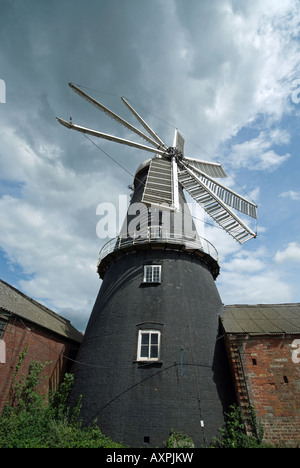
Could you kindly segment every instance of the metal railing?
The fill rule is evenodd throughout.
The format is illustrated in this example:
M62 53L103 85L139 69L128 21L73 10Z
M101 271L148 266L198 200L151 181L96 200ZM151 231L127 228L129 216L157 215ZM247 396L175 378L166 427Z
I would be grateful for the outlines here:
M168 244L184 246L185 250L189 251L199 250L211 256L217 263L219 260L218 252L212 243L197 234L194 236L188 236L180 234L166 232L162 226L148 226L142 234L138 231L134 233L133 237L129 236L119 236L111 239L106 243L104 244L99 253L97 266L99 266L103 259L114 252L133 246L152 243L157 244Z

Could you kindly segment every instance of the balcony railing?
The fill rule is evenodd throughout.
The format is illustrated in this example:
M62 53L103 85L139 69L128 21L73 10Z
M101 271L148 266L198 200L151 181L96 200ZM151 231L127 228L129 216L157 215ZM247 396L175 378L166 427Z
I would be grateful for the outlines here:
M219 258L218 253L215 247L206 239L201 237L196 233L194 237L173 233L167 233L162 226L151 226L146 228L146 232L142 236L140 232L136 232L133 237L127 236L119 236L108 241L100 250L98 261L98 267L104 258L116 251L129 248L132 246L137 246L143 244L164 244L184 247L185 250L190 251L194 251L196 250L201 251L210 256L218 263Z

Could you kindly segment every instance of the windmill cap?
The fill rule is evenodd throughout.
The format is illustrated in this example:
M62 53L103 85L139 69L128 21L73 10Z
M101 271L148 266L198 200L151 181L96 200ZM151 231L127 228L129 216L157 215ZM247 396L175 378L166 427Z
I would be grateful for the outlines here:
M134 182L134 186L135 185L138 178L139 174L145 170L150 166L150 161L151 163L152 158L145 160L138 168L135 174Z

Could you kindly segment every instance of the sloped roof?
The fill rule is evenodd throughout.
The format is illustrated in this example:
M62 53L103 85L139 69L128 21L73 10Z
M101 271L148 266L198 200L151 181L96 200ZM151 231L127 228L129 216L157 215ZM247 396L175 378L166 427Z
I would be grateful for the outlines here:
M24 319L58 334L64 337L79 343L82 341L83 336L69 321L21 292L4 281L0 280L0 316L1 314L1 309L12 314Z
M220 318L226 333L237 334L262 335L283 334L300 334L300 303L289 303L287 304L272 304L250 305L234 305L224 306L225 312Z

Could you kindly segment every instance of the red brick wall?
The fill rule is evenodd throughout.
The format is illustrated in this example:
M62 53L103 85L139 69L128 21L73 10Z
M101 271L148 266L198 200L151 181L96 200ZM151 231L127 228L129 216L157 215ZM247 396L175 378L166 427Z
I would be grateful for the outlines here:
M71 343L55 334L29 323L24 324L19 319L12 318L8 323L2 338L6 345L6 363L0 364L0 414L2 411L9 393L13 376L21 354L28 344L28 349L20 367L18 374L19 379L22 375L27 376L29 367L32 361L37 361L43 363L51 361L51 364L46 366L42 374L48 377L42 380L41 390L44 394L48 393L49 389L55 389L63 377L67 362L63 355L68 355L71 348L76 348L76 344Z
M226 338L231 357L239 402L246 407L249 403L254 406L256 414L263 425L265 440L275 444L282 444L295 446L300 445L300 363L294 362L292 358L296 351L292 346L295 339L300 337L291 336L287 337L275 337L267 336L261 337L239 338L231 336ZM244 387L241 383L243 373ZM238 359L240 363L240 370L237 364ZM238 348L239 359L236 357Z

